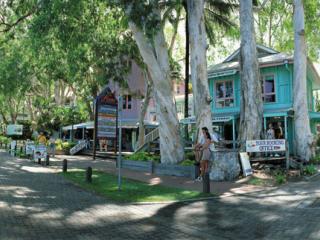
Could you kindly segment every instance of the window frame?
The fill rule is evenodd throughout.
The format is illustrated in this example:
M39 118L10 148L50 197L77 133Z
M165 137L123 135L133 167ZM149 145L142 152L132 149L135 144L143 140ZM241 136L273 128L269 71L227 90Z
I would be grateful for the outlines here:
M266 104L272 104L277 103L277 90L276 79L276 75L273 73L264 73L266 74L261 74L261 78L262 78L261 82L262 84L262 88L263 92L262 93L263 103ZM273 77L274 87L274 92L268 93L264 93L265 89L264 87L265 85L265 81L266 77L269 77L267 76L271 76ZM274 94L275 101L271 102L266 102L265 100L265 96L273 96Z
M225 108L230 108L235 107L235 97L234 80L232 79L228 79L224 80L221 80L215 81L214 91L215 99L215 108L220 108L218 109ZM224 85L224 97L222 98L218 98L217 93L217 85L223 83ZM226 97L226 82L231 82L232 84L232 97ZM233 106L225 106L225 104L226 100L233 100ZM217 103L223 101L224 105L224 106L218 106Z
M122 105L122 109L125 110L131 110L132 108L132 96L130 95L125 95L123 96ZM130 100L129 102L129 98L130 96Z

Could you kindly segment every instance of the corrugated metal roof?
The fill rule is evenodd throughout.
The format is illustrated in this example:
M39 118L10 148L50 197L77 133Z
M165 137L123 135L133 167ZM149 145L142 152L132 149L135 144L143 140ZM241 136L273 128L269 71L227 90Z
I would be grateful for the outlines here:
M284 64L286 60L287 61L291 63L292 63L293 59L293 56L285 53L276 53L278 54L274 54L260 58L258 60L260 67L262 67L266 65L270 66L271 65L275 65ZM208 73L209 77L214 73L220 72L233 69L239 70L239 62L224 62L226 63L221 63L216 65L210 66L208 69Z

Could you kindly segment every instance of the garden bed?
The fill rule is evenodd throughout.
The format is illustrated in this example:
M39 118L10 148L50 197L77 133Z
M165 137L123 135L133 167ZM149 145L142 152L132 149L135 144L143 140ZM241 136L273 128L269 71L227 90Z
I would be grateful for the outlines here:
M122 168L140 171L152 173L162 175L166 175L184 177L195 179L196 175L196 166L192 165L188 166L165 164L160 163L156 163L152 161L147 161L127 160L122 160L121 165Z

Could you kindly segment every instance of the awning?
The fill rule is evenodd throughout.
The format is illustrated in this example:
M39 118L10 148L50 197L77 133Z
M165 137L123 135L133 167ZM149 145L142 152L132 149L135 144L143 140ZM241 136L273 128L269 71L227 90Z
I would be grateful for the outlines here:
M226 113L222 114L220 113L214 114L213 118L212 116L212 121L213 123L224 122L228 122L234 119L238 118L239 114L240 113L234 112L230 113ZM195 116L193 116L179 120L180 124L194 124L196 123L196 119Z
M320 112L309 112L309 116L311 120L319 120L320 122Z
M88 122L80 123L79 124L69 125L62 128L62 130L66 131L67 130L72 130L72 127L75 131L77 129L84 128L89 129L93 129L94 127L94 122L92 121Z
M293 116L294 113L292 108L282 108L280 109L265 109L263 115L263 117L278 117L289 116Z

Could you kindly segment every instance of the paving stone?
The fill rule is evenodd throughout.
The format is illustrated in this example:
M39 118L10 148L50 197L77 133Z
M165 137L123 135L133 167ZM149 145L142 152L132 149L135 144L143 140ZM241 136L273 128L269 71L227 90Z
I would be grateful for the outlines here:
M279 189L243 195L232 196L206 201L164 204L141 205L129 204L117 204L90 192L84 191L64 180L62 176L55 174L52 168L43 167L26 160L12 158L5 153L0 153L0 239L6 240L65 239L89 240L104 239L198 239L230 240L237 239L269 239L276 240L291 239L319 239L320 219L320 210L298 208L301 202L320 197L319 185L320 180L286 185Z

